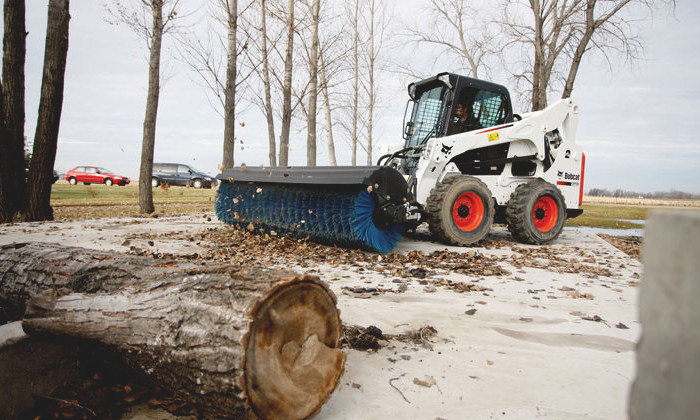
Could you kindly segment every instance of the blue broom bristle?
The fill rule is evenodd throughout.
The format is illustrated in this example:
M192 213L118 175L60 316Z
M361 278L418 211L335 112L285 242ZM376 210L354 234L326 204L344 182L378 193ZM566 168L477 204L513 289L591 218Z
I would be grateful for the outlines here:
M316 242L352 248L359 248L384 253L391 251L401 237L402 225L394 225L384 229L378 229L371 218L376 204L376 198L364 188L347 189L342 191L333 191L317 186L262 184L223 181L219 187L215 206L217 217L224 222L231 225L252 223L257 227L299 238L308 238Z

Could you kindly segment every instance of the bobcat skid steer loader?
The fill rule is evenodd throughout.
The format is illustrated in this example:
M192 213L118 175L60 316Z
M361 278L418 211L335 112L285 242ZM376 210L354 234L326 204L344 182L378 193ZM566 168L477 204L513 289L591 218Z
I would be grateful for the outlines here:
M513 236L522 243L541 244L554 240L561 233L566 218L581 215L585 155L575 142L579 108L569 99L560 100L543 110L520 115L513 114L509 91L501 85L448 73L410 84L406 116L410 105L410 120L404 124L404 141L389 148L374 167L315 167L229 168L216 177L221 181L216 202L217 216L226 223L245 225L329 244L387 252L394 247L402 231L427 222L432 233L445 243L457 245L473 244L484 238L494 222L505 223Z

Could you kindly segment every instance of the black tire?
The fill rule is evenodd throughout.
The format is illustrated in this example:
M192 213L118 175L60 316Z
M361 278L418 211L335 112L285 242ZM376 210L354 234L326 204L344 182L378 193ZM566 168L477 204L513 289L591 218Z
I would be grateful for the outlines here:
M196 189L201 189L203 186L203 181L200 179L194 179L192 182L192 186Z
M113 184L113 183L112 179L108 178L107 177L104 181L104 184L107 186L112 186Z
M538 178L527 183L519 185L512 194L507 204L506 219L508 229L517 241L530 244L543 244L554 240L561 234L566 218L566 206L563 196L558 188L554 185Z
M152 187L155 188L159 186L160 184L160 180L158 178L154 177L152 179Z
M476 178L469 176L452 175L447 177L435 186L427 200L426 206L430 231L442 241L449 244L465 246L476 243L483 239L491 229L495 212L492 195L486 184Z
M77 183L77 182L76 178L72 177L70 179L69 177L68 183L72 185L76 185Z

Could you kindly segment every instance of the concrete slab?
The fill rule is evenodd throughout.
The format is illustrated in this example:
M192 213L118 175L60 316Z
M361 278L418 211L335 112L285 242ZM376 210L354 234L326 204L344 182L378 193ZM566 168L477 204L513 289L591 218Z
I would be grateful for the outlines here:
M565 231L557 241L548 246L530 246L514 242L503 227L496 227L488 238L498 246L461 248L430 241L425 230L399 243L398 252L422 251L425 259L433 252L447 249L457 254L476 253L492 258L508 275L469 275L445 271L429 278L391 276L366 264L301 266L289 263L284 267L321 276L336 294L344 325L377 326L385 333L398 334L428 326L437 329L437 336L418 345L395 342L376 352L349 350L346 369L338 388L316 418L331 419L441 418L446 419L476 418L627 419L628 392L635 374L634 347L641 333L637 310L638 286L643 265L589 232ZM152 219L120 219L0 226L0 244L29 241L40 241L122 252L135 248L177 254L202 253L211 245L200 242L196 234L223 227L212 214ZM444 285L449 282L478 283L482 291L460 292ZM353 293L352 288L372 286L388 290L382 293Z

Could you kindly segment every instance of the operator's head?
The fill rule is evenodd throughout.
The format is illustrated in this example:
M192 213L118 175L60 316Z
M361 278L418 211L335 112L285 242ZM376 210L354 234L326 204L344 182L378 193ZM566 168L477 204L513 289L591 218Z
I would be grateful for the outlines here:
M455 112L455 116L460 120L466 120L469 116L468 107L462 103L458 103L456 106Z

